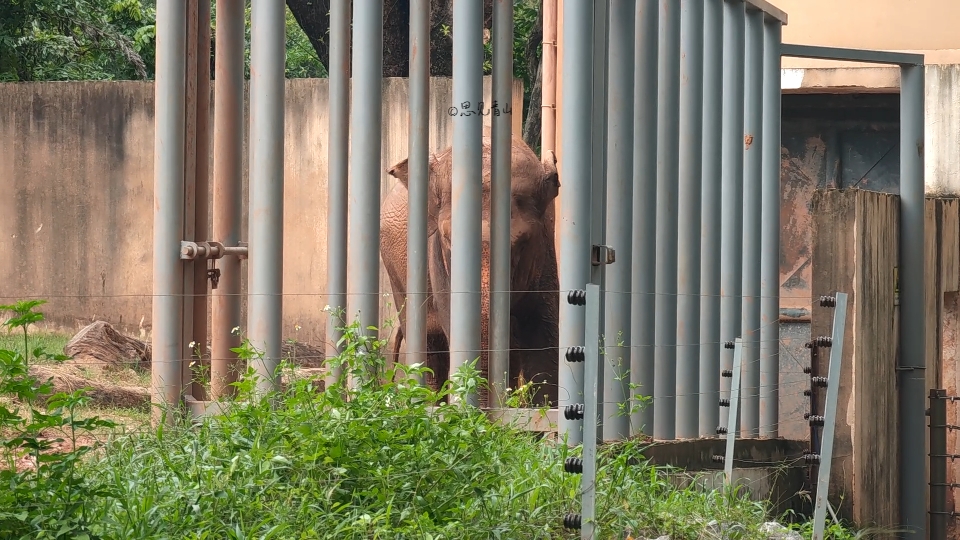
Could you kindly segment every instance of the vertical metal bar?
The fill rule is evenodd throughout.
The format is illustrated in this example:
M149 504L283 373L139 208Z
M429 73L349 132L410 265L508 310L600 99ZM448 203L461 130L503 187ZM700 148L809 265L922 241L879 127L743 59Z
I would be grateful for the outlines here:
M249 298L248 321L250 343L260 353L253 363L258 377L257 388L260 393L278 388L277 368L281 352L283 225L285 35L285 4L264 0L253 0L251 17L250 146L251 155L249 201Z
M201 241L209 240L210 197L209 180L210 145L209 123L210 117L209 109L210 103L211 5L208 0L198 2L197 31L196 86L196 158L195 181L195 237ZM208 334L207 318L208 312L208 291L207 260L199 260L194 267L193 284L194 293L193 318L193 340L197 343L200 350L200 358L195 360L202 366L209 362L207 350ZM206 400L204 384L201 380L194 380L191 393L196 400Z
M677 290L679 149L680 137L679 129L680 113L679 91L680 83L680 0L662 0L660 15L660 43L658 58L659 85L658 90L658 113L656 259L655 340L655 380L654 399L656 403L654 426L654 438L658 440L671 440L675 438L676 427L677 333Z
M587 2L563 2L563 71L568 76L562 79L562 94L561 141L565 195L561 200L559 227L562 249L559 254L560 264L560 287L563 292L583 287L590 277L590 223L584 218L590 214L592 155L590 144L592 120L593 26L593 6ZM566 348L584 343L584 309L560 301L559 320L559 408L580 402L584 392L584 369L581 363L565 362L564 357ZM559 419L558 437L566 436L568 445L578 445L582 440L582 433L577 420L568 420L561 415Z
M216 7L217 18L214 96L214 157L213 236L226 247L237 247L240 241L242 206L242 182L244 50L244 5L231 0L217 0ZM240 335L232 330L241 326L240 296L241 292L241 260L234 256L227 256L216 261L221 273L218 287L212 291L211 382L212 399L218 400L235 394L232 383L238 380L240 365L238 356L230 349L240 347Z
M635 49L634 136L633 194L631 284L631 384L636 387L632 394L652 398L655 389L654 350L655 290L656 278L657 158L658 72L657 62L659 45L659 9L657 0L639 0L637 4ZM653 435L655 403L649 402L640 410L640 399L634 399L630 406L639 408L631 416L631 435Z
M600 285L591 283L586 285L585 334L584 348L585 358L584 364L585 390L583 430L583 473L581 479L581 539L596 539L596 497L597 451L598 443L603 440L603 414L602 405L605 400L604 379L605 361L600 352L600 327L603 305L602 298L603 294Z
M344 323L333 312L347 309L347 278L348 252L347 248L349 125L350 118L349 101L350 57L350 0L335 0L330 5L330 44L328 74L329 96L327 207L327 304L334 310L327 315L325 352L326 359L336 357L340 351L337 344L342 336L342 331L339 327ZM342 374L342 366L330 367L326 380L327 385L333 384ZM416 62L411 62L411 100L415 93L415 78ZM408 349L417 350L424 348L409 345L416 337L407 336ZM415 156L411 154L411 170L414 166ZM344 313L344 319L349 322L349 313ZM415 183L411 174L411 184ZM407 286L415 287L415 282Z
M924 438L925 380L925 327L924 300L926 275L924 249L924 66L901 66L900 123L900 260L899 274L900 300L900 409L901 493L901 524L919 537L925 537L925 527L927 498L924 447L915 443Z
M541 144L541 156L545 155L550 150L557 150L557 133L556 100L558 57L558 0L543 0L542 88L541 107L542 111Z
M828 497L836 422L845 326L847 313L847 294L838 292L835 296L836 300L834 315L829 365L827 377L828 378L823 420L822 439L820 451L820 464L816 489L814 515L814 530L810 540L823 540L827 508L829 504ZM923 436L923 423L921 419L921 441ZM924 473L921 468L920 479L924 480ZM925 517L926 507L922 506L923 512ZM815 418L811 416L810 422L814 422ZM922 451L924 445L918 445Z
M510 333L511 248L510 243L511 195L511 141L512 135L511 116L501 115L492 118L492 137L491 216L490 283L491 295L489 331L490 335L490 378L492 389L491 403L498 408L503 406L500 400L508 386ZM513 0L496 0L494 4L493 21L493 99L497 107L512 107L513 55Z
M383 29L383 0L353 1L350 133L351 148L364 150L350 153L348 196L348 243L347 272L348 278L347 323L358 322L363 332L375 339L378 332L367 328L379 326L379 290L380 262L379 255L381 184L382 173L381 169Z
M724 0L723 15L724 21L722 91L722 110L721 215L720 264L721 268L720 285L720 340L726 341L741 334L742 240L743 187L744 87L744 0ZM721 369L732 369L732 352L721 348ZM724 378L721 382L721 397L730 395L728 384ZM725 419L721 417L721 427L725 426ZM720 347L719 343L711 346Z
M622 0L611 0L609 15L610 34L609 67L608 130L606 140L608 158L606 204L606 240L616 252L616 262L606 270L605 329L605 358L610 359L604 382L604 439L623 439L629 436L629 390L631 357L630 318L631 314L632 210L634 92L635 2Z
M947 441L946 390L941 389L931 389L929 399L930 459L930 540L945 540L947 529L947 509L946 505L947 487L947 474L946 463Z
M450 361L449 368L451 377L463 365L481 357L481 202L482 186L481 167L482 117L478 115L458 115L453 118L453 157L451 247L451 302L450 329ZM482 108L482 24L483 8L481 0L458 0L453 7L453 25L457 30L453 39L453 99L456 104L467 104L471 108ZM467 396L467 401L473 405L479 404L476 394Z
M700 324L700 412L699 433L701 437L716 437L716 427L720 424L720 411L716 406L720 398L720 380L717 375L720 371L720 286L721 170L723 39L723 0L704 0L704 13L703 133L701 251L701 265L700 287L701 301Z
M183 240L197 241L195 226L196 206L196 190L195 183L197 156L196 152L197 56L197 30L198 0L187 0L185 56L184 62L185 78L184 198ZM187 359L181 365L181 375L184 395L190 394L193 376L192 364L195 360L196 345L194 341L194 284L195 270L202 261L188 260L182 263L183 281L183 301L181 321L182 331L181 343L189 343L184 350Z
M729 400L727 423L725 456L724 460L725 480L726 485L732 485L733 479L732 475L734 459L734 448L739 424L741 397L741 380L743 352L743 338L737 337L734 344L731 383L731 396Z
M779 322L780 268L780 234L781 110L781 57L780 50L782 26L779 20L767 20L764 25L763 66L762 155L760 289L761 328L760 333L760 365L759 436L767 438L777 438L779 423L780 326Z
M184 0L158 0L156 24L157 33L155 95L156 111L155 119L154 242L153 265L152 339L153 365L151 380L153 404L168 407L179 407L182 389L180 365L184 358L181 335L180 318L182 304L183 274L179 256L183 230L184 202L184 153L185 75L182 60L185 56L186 28L186 9ZM168 414L165 421L172 423L174 418Z
M681 0L680 121L678 214L683 217L678 221L677 343L676 438L697 438L699 434L700 374L699 344L700 336L700 284L702 168L703 106L704 0Z
M608 17L611 0L601 0L594 3L593 21L594 25L593 56L592 133L592 173L590 203L591 245L595 246L606 245L607 146L606 142L608 135L607 101L609 70L609 41ZM606 264L591 264L590 282L600 286L602 290L606 290ZM611 370L600 379L599 384L609 387L614 385L615 372ZM600 300L599 328L605 328L605 295L601 295ZM601 401L604 410L612 409L611 414L615 415L620 412L615 405Z
M745 106L743 143L744 147L742 249L742 310L741 335L744 341L745 384L742 389L743 394L742 435L746 438L759 436L760 357L759 351L760 309L760 290L762 157L763 69L763 12L752 8L746 11L745 53L744 68L745 72L744 97Z
M429 169L429 63L430 59L429 34L429 0L412 0L410 6L410 65L409 78L410 90L408 195L409 199L407 253L407 280L406 323L404 334L407 348L407 365L418 363L425 365L427 345L426 340L427 310L427 212ZM422 376L418 376L418 381L423 384Z

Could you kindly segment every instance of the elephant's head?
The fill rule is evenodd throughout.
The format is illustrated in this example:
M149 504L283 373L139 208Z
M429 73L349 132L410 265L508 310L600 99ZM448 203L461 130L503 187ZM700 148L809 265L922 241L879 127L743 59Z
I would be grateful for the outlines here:
M550 151L542 162L522 139L514 137L512 141L511 166L510 236L511 242L511 306L514 313L529 291L536 290L545 271L556 277L556 261L551 208L560 188L555 155ZM428 210L427 224L429 276L441 324L449 336L450 300L450 283L453 202L452 169L453 162L452 147L430 157L429 163ZM488 327L490 303L491 169L491 138L488 128L482 138L481 269L481 348L489 350ZM408 160L404 159L388 171L406 187L408 177ZM483 354L478 366L486 377L487 355Z

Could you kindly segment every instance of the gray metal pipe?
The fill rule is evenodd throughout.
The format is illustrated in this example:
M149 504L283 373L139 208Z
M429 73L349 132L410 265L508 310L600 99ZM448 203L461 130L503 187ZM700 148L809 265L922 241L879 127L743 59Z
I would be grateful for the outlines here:
M657 63L659 44L659 9L657 0L638 0L636 15L634 114L633 167L633 184L631 310L631 383L635 388L632 393L652 399L654 387L654 349L656 233L657 202L656 198L657 158L658 72ZM631 435L644 434L652 436L654 404L649 402L642 408L639 398L631 401Z
M761 296L760 369L759 436L766 438L777 438L779 421L779 384L780 362L779 352L780 336L779 313L780 277L779 264L780 246L781 108L781 56L780 51L782 24L777 20L768 20L764 23L763 66L762 184L761 251L760 289Z
M491 402L498 407L505 406L500 400L509 384L510 337L511 241L510 225L511 215L511 146L512 131L511 115L501 115L492 117L492 171L491 184L490 315L489 327L490 343L490 381L494 390ZM493 11L493 101L499 107L512 107L514 8L512 0L495 0Z
M723 70L722 77L722 103L721 222L721 257L720 340L732 341L740 336L742 316L741 306L742 274L742 252L744 132L744 96L745 8L742 0L724 0ZM728 370L733 368L732 350L722 348L722 343L712 343L707 346L721 348L721 368ZM721 378L721 397L730 398L730 378ZM719 426L726 427L727 419L721 415Z
M244 36L245 26L243 5L232 0L217 0L216 7L217 19L214 97L214 151L213 238L227 248L236 248L240 243L242 206L243 132ZM217 265L221 272L218 288L212 290L211 315L211 394L214 401L236 394L232 383L237 381L241 368L237 354L230 350L240 346L240 335L231 331L241 325L240 295L241 291L241 260L235 256L226 256L218 260Z
M583 364L566 362L564 355L567 347L584 345L585 309L581 306L569 305L563 297L563 291L584 288L590 277L591 238L590 223L585 218L590 212L592 160L591 141L593 54L593 6L587 2L562 2L564 24L562 30L563 51L562 70L567 76L562 79L561 156L563 163L563 188L558 223L562 249L559 254L561 300L559 304L559 377L558 410L573 403L582 403L584 397ZM561 413L559 417L558 436L567 438L568 445L578 445L583 441L581 421L567 420Z
M926 458L924 444L926 422L925 417L926 401L925 372L928 368L925 345L925 322L924 306L926 272L924 250L924 198L925 192L923 152L924 148L924 65L905 65L901 67L900 122L900 268L898 281L900 309L900 361L899 374L900 402L900 496L901 526L911 531L918 538L925 538L927 501Z
M702 170L701 255L700 293L701 297L700 313L699 430L700 437L715 437L720 420L719 400L720 396L720 285L721 191L722 83L723 61L723 0L704 0L704 40Z
M679 221L677 336L676 438L697 438L699 434L700 374L699 342L700 338L700 284L702 168L703 137L704 9L703 0L681 0L680 120L679 191L678 209Z
M407 365L418 363L422 365L426 364L427 286L427 213L429 170L429 64L430 60L429 33L429 21L430 5L429 0L411 0L410 7L409 129L408 224L407 253L407 300L402 309L406 309L406 326L404 333L407 350ZM417 376L418 382L423 383L423 376Z
M759 339L761 314L760 305L761 249L762 132L763 96L763 12L755 9L749 9L746 13L745 29L744 138L743 209L742 293L741 334L743 339L742 360L745 370L741 392L741 432L743 437L755 437L759 435L760 391Z
M262 354L252 362L258 376L257 388L260 393L278 389L279 380L276 371L280 361L282 332L283 185L284 181L284 91L285 61L285 4L263 0L253 0L251 12L251 33L250 132L253 136L250 143L249 234L249 278L248 323L250 344Z
M481 357L481 205L482 183L481 169L482 117L478 115L458 115L453 117L453 144L451 250L451 307L450 326L450 376L452 377L460 367ZM458 0L453 7L453 25L456 30L453 40L453 103L464 104L474 110L481 107L483 70L482 27L483 6L480 0ZM470 395L466 400L472 405L479 405L478 396ZM481 359L476 366L482 373L485 368Z
M332 311L328 313L326 326L325 357L329 359L339 356L340 349L337 345L343 334L340 328L343 322L334 312L347 308L347 266L348 262L347 235L349 116L350 45L349 41L350 25L350 0L331 2L330 9L330 44L328 74L329 96L327 207L327 303ZM343 366L330 366L326 381L328 387L342 376ZM414 67L411 63L411 74Z
M665 0L661 2L660 21L660 43L658 58L658 72L659 76L658 99L657 193L656 246L655 353L655 378L654 399L656 403L654 426L654 438L658 440L671 440L675 438L676 428L677 350L677 289L679 161L680 139L679 125L680 119L680 0Z
M181 335L183 276L179 255L180 242L183 235L184 201L185 75L182 62L185 57L186 37L186 10L184 0L158 0L157 5L157 64L155 84L156 121L155 142L153 291L152 314L153 327L152 334L153 368L151 376L152 404L164 407L179 407L183 388L180 368L185 356ZM176 415L167 414L166 422L172 424Z
M210 234L209 222L211 217L210 202L210 94L211 77L210 70L211 36L211 3L207 1L197 3L197 29L196 84L197 99L196 104L196 152L195 175L195 238L206 240ZM209 359L207 348L209 332L208 324L209 282L206 265L200 263L193 265L193 289L194 293L192 325L193 340L200 345L201 354L198 360L201 366L208 365ZM197 379L192 382L190 393L196 400L207 400L206 390L201 380Z
M382 43L383 0L366 0L353 2L350 139L351 147L348 192L349 209L348 216L347 288L348 292L346 320L348 324L358 321L363 333L375 339L378 333L368 327L380 327L379 292L380 262L379 255L381 191L382 171L381 167L382 125L382 66L383 62Z
M630 417L625 412L629 409L631 353L631 288L633 188L634 69L636 2L623 0L611 0L609 7L609 77L607 105L608 128L606 137L599 137L607 144L606 223L606 243L616 250L616 262L606 269L604 359L609 363L604 370L603 439L608 440L626 439L630 434Z

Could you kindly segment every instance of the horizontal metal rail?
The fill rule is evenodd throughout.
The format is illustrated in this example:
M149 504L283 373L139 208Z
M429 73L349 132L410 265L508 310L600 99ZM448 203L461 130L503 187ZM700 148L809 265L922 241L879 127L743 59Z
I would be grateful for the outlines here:
M925 59L923 54L858 49L792 44L781 44L781 56L828 60L874 63L893 65L924 65Z

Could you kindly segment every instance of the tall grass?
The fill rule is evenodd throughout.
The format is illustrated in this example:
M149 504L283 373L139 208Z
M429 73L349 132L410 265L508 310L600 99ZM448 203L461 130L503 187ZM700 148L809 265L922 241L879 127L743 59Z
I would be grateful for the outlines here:
M4 538L204 539L409 538L438 539L502 538L506 539L579 538L579 532L562 529L562 516L579 510L580 477L563 472L563 459L580 451L515 428L491 422L484 413L463 403L464 390L486 384L472 365L467 365L439 392L417 385L413 377L424 368L400 366L388 368L380 350L385 343L366 337L355 324L344 328L343 354L334 361L343 365L343 377L322 390L314 380L295 379L282 391L258 397L252 370L237 383L238 397L218 415L114 438L96 453L97 458L71 462L71 474L84 480L76 495L83 497L83 515L72 520L69 536L57 536L56 526L66 507L61 502L34 497L26 511L43 514L43 520L25 519ZM769 518L766 503L752 502L738 492L677 488L641 455L642 443L628 441L602 449L598 477L600 538L622 538L628 529L634 537L699 538L709 522L736 523L737 538L767 538L760 528ZM246 340L237 352L246 359L257 354ZM835 527L833 538L846 537L846 530Z

